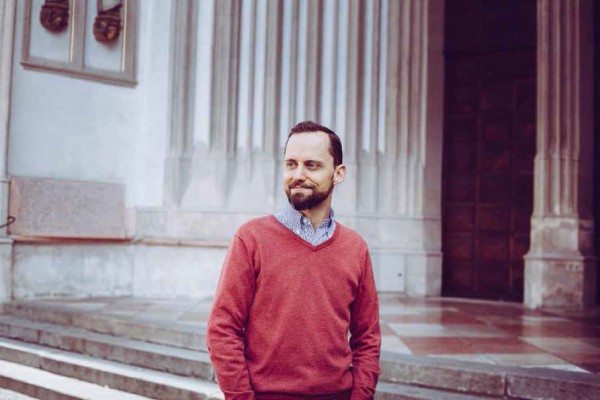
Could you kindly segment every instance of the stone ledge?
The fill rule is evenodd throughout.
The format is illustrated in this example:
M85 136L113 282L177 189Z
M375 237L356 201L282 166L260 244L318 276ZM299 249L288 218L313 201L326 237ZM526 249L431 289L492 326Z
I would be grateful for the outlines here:
M572 399L600 399L600 377L590 374L547 369L507 367L441 358L399 354L383 351L381 359L381 372L378 399L463 398L509 398L530 399L549 398ZM151 320L140 320L134 321L125 317L99 315L58 305L45 305L33 304L28 301L15 301L1 305L5 313L22 317L34 321L43 321L62 325L68 330L71 326L91 331L106 333L121 338L127 337L140 340L196 350L206 351L203 332L204 326ZM426 397L430 394L440 394L440 397ZM23 332L23 338L28 337L28 332Z
M473 396L460 393L448 393L450 392L417 387L413 386L380 382L377 386L375 397L376 400L428 400L432 399L445 400L480 400L488 397Z
M382 371L380 380L385 382L400 383L405 385L418 386L467 394L493 396L500 397L504 395L506 386L505 377L501 369L475 363L459 362L455 360L439 359L409 355L399 355L383 351L380 363Z
M537 368L532 368L521 371L517 374L511 374L507 375L508 390L507 395L517 398L534 399L542 398L547 399L552 398L580 400L594 400L600 398L600 378L595 375Z
M600 377L590 374L539 368L528 368L508 367L464 361L412 355L401 355L388 352L382 352L381 363L382 373L380 380L384 382L390 382L439 390L445 390L453 392L477 396L489 396L503 398L533 399L548 398L554 398L567 400L600 399Z
M28 237L111 239L125 239L127 235L125 204L125 188L123 184L30 177L11 177L9 201L9 214L17 219L9 227L9 234Z

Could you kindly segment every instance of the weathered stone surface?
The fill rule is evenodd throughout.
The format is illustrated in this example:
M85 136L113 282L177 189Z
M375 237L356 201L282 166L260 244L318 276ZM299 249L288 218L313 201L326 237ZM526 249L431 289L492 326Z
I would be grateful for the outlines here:
M199 243L181 245L174 243L167 245L131 243L44 243L17 242L14 246L14 264L12 268L12 289L15 298L23 299L45 297L83 297L128 296L161 298L170 297L208 297L213 295L216 289L219 275L226 251L226 247L206 247Z
M549 370L532 370L528 372L524 371L518 374L509 374L507 377L507 394L514 398L533 399L587 400L594 400L600 398L600 378L594 375L588 374Z
M382 374L380 379L385 382L401 383L407 385L416 385L431 388L448 390L476 395L502 396L505 391L505 378L502 370L488 365L448 360L383 353L381 361Z
M6 339L0 339L0 359L5 360L9 360L16 363L36 368L39 368L40 366L39 356L36 354L23 352L16 348L10 347L10 345Z
M33 398L13 391L11 391L4 389L0 389L0 400L37 400Z
M11 298L12 294L12 240L4 239L0 237L0 300L7 300Z
M560 306L567 307L583 307L595 302L596 260L593 247L594 223L593 219L594 209L593 205L594 135L593 126L594 110L586 104L593 104L593 85L588 84L593 78L593 58L588 48L593 39L593 0L569 1L539 0L537 4L537 100L534 208L531 227L531 245L529 253L525 257L525 290L524 303L531 308ZM573 52L558 51L553 43L561 43ZM571 110L575 110L576 118L572 118Z
M19 326L11 325L9 332L9 337L13 338L27 342L36 343L39 341L39 331L34 328L26 326Z
M10 326L10 331L6 334L18 340L23 340L62 350L88 355L96 358L120 362L125 364L172 373L185 376L192 376L209 380L214 379L214 372L207 353L163 346L156 344L136 341L125 338L91 332L80 329L13 319L9 317L2 317L2 323Z
M547 307L581 307L591 304L595 301L595 287L597 267L592 259L579 256L571 256L557 257L551 253L546 255L526 255L527 262L525 272L525 302L530 308Z
M205 297L213 295L216 289L221 269L226 253L226 247L173 246L159 245L145 245L141 244L135 247L134 257L132 295L136 297L154 297L158 298L170 296L172 298L181 296L196 297Z
M62 376L77 379L77 381L64 380L76 384L84 380L94 384L154 398L169 400L177 400L186 398L195 399L206 399L210 397L223 398L215 382L202 381L197 378L188 378L102 360L96 360L85 355L71 354L55 350L47 351L42 347L33 345L15 344L15 350L28 354L38 354L40 362L38 366L41 370ZM4 371L0 368L0 378ZM117 397L108 397L103 398L117 399ZM1 368L4 361L0 361ZM80 399L89 397L75 397ZM31 370L33 374L36 370Z
M498 397L489 397L473 396L462 393L453 393L411 386L397 384L381 383L377 385L377 391L375 397L376 400L429 400L433 399L438 400L477 400L497 398Z
M127 237L125 210L125 188L122 184L82 181L63 180L47 178L23 177L13 177L11 181L10 200L10 214L17 219L9 228L10 234L32 237L89 238L99 238L122 239Z
M206 350L205 327L174 323L139 321L111 316L85 313L59 306L40 306L23 301L9 303L4 305L7 313L40 322L48 322L85 329L93 332L104 333L119 337L126 338L194 350ZM0 336L4 325L0 322ZM6 329L10 328L6 324Z
M116 400L145 400L145 398L129 393L123 392L106 387L61 376L45 371L4 361L0 361L0 387L5 388L34 397L34 398L48 400L79 400L83 399L94 400L103 400L107 399Z
M380 378L381 384L391 382L400 384L398 388L391 388L400 392L402 396L416 396L399 398L420 398L421 391L412 392L414 386L429 389L433 389L432 393L442 392L441 397L434 396L421 398L438 398L443 399L448 395L467 396L490 398L545 399L574 399L600 399L600 379L595 375L576 372L554 370L550 369L506 367L454 360L383 353L381 362L382 372ZM403 393L403 386L409 390L408 394Z
M33 244L19 243L14 245L13 286L13 293L16 298L28 298L62 296L67 297L120 296L131 294L133 257L132 246L124 244Z

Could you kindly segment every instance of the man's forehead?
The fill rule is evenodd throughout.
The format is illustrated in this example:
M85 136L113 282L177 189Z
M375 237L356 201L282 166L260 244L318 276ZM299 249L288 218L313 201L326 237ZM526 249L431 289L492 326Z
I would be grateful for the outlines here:
M286 147L286 151L328 151L329 147L329 139L326 133L322 132L308 132L304 133L297 133L290 136Z

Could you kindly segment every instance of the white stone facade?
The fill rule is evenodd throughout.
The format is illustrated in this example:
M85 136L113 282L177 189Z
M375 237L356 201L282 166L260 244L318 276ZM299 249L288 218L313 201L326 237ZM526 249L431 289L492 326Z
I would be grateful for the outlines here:
M238 225L253 217L275 212L285 200L281 182L281 159L288 130L299 121L313 118L341 134L348 174L345 183L336 188L334 206L339 221L357 230L369 243L379 290L419 296L440 295L442 274L441 201L444 63L444 2L431 0L323 1L216 0L167 2L157 0L137 1L136 82L132 88L26 68L21 64L25 2L0 0L0 168L2 214L8 210L8 177L22 177L25 185L35 185L48 204L34 212L65 212L65 199L40 181L67 180L89 196L101 198L122 191L123 203L114 202L105 213L123 216L123 230L88 233L100 214L86 206L71 207L69 227L54 224L14 226L0 238L0 249L7 248L0 276L0 297L126 295L149 296L205 296L213 293L227 245ZM574 160L589 166L591 154L580 157L578 152L586 146L568 148L570 161L547 168L553 157L541 140L536 161L536 211L532 226L532 249L527 257L526 303L534 307L564 302L545 290L551 251L536 237L555 231L553 220L569 218L568 235L582 236L593 223L589 206L572 206L550 215L542 205L552 191L544 188L564 172L572 184L590 179ZM566 266L584 278L595 271L590 250L573 243ZM581 110L568 134L591 141L586 111ZM594 289L576 286L567 290L584 293L568 304L584 305ZM32 29L40 30L36 12L43 1L32 0ZM548 52L538 59L538 71L544 70ZM20 223L37 219L28 214L16 215ZM50 44L37 51L51 53L57 50ZM545 137L543 124L538 124L538 137ZM537 45L544 45L542 24ZM575 94L567 102L582 104ZM588 0L574 1L584 9Z

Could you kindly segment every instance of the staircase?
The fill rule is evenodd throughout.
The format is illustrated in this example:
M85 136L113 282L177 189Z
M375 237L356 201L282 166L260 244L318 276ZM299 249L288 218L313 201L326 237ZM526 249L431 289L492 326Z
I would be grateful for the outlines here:
M190 399L222 399L206 349L204 328L164 321L143 321L112 315L105 315L36 302L17 301L3 304L3 313L0 317L0 387L42 400L85 399L119 400L149 399L181 400ZM597 376L572 372L510 368L448 360L383 353L381 363L382 371L376 399L480 399L517 398L600 399L600 381Z

